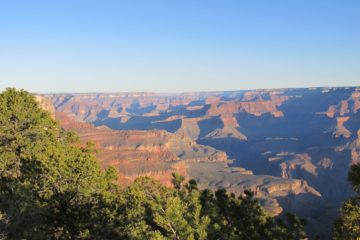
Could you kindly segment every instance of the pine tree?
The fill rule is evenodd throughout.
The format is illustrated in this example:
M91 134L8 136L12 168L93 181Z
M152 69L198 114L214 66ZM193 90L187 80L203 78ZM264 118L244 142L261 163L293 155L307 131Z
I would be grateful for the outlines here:
M345 239L343 240L352 239L360 239L360 163L351 166L348 176L348 181L352 184L354 191L356 194L355 196L349 199L344 202L340 211L340 216L336 220L334 224L334 230L333 234L334 239Z
M0 231L10 239L72 239L78 237L85 238L89 237L92 231L98 231L97 222L100 216L97 211L102 213L99 204L107 204L116 190L111 182L113 178L113 171L103 172L96 161L92 149L88 147L80 148L75 146L76 137L72 134L63 131L49 113L41 109L31 94L22 90L18 91L10 88L0 94L0 210L1 216Z
M147 177L140 177L123 193L125 200L123 210L123 221L125 224L123 228L124 237L128 239L141 239L145 236L151 239L193 239L201 240L206 239L206 230L207 218L200 216L201 207L199 199L199 192L193 189L191 190L179 181L176 189L170 189L163 186L159 182Z

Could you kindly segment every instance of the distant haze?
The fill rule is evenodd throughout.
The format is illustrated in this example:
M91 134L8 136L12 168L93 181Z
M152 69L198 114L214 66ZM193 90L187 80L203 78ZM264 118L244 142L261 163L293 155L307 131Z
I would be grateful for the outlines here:
M103 1L82 0L42 1L12 1L0 1L0 90L9 87L24 88L33 92L178 92L236 90L244 89L331 86L355 86L360 84L360 1L355 0L333 1L321 1L305 0L301 1L259 0L255 1L223 0L196 1L192 0L172 1L165 0Z

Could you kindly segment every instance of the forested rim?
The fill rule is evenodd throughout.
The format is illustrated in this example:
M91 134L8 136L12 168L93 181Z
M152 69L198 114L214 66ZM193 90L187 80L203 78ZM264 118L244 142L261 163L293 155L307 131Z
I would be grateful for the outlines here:
M183 176L173 173L173 188L167 188L155 180L148 177L140 177L127 187L118 186L116 179L117 173L113 167L102 172L95 157L95 150L92 144L80 148L79 139L74 133L63 131L59 125L46 111L41 108L32 95L25 91L8 88L0 94L0 239L183 239L198 239L307 239L304 229L306 222L291 214L286 214L282 219L276 219L266 213L250 191L246 191L240 197L228 193L223 188L213 193L210 189L199 190L194 179L186 182ZM334 225L334 239L353 239L360 238L360 165L352 165L349 175L349 180L353 185L357 195L345 202L341 210L341 214Z

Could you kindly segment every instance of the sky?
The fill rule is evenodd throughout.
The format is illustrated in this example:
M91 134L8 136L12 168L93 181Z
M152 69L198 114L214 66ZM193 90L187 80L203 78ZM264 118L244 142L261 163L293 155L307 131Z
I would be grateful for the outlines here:
M115 0L53 0L49 1L15 0L0 0L0 90L10 87L23 88L29 91L42 93L57 92L130 92L134 91L161 92L218 91L264 88L277 88L331 86L360 86L360 0L243 0Z

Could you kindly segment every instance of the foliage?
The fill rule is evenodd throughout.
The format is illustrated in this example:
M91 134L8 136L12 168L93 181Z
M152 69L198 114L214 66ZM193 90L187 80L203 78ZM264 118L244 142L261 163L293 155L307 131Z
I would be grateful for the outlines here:
M203 208L203 214L210 216L211 221L208 227L209 239L305 239L306 235L304 229L306 222L291 214L286 214L286 222L279 220L275 221L273 217L267 215L256 199L254 199L253 193L249 191L245 191L243 196L236 197L234 194L229 194L223 189L217 190L215 195L209 190L205 189L201 195L201 201Z
M353 187L356 192L360 193L360 163L352 165L349 171L348 177L348 181L352 184Z
M70 239L75 237L84 238L98 231L103 232L107 227L101 222L105 216L102 206L108 204L110 198L114 198L116 189L111 182L111 170L102 173L95 159L92 149L88 147L82 148L75 147L73 143L76 139L73 134L64 132L46 111L42 110L31 94L22 90L8 89L0 95L0 211L1 215L0 229L8 238L15 239Z
M334 239L360 239L360 163L351 166L349 171L348 180L352 183L354 191L357 192L357 195L345 201L341 209L340 216L336 220L334 224Z
M163 186L158 182L148 177L143 177L137 179L130 187L125 190L124 195L125 202L123 206L123 212L122 221L125 223L122 230L126 239L141 239L145 236L151 239L206 239L206 232L207 218L200 215L201 207L199 200L199 193L196 191L192 191L188 188L170 189Z

